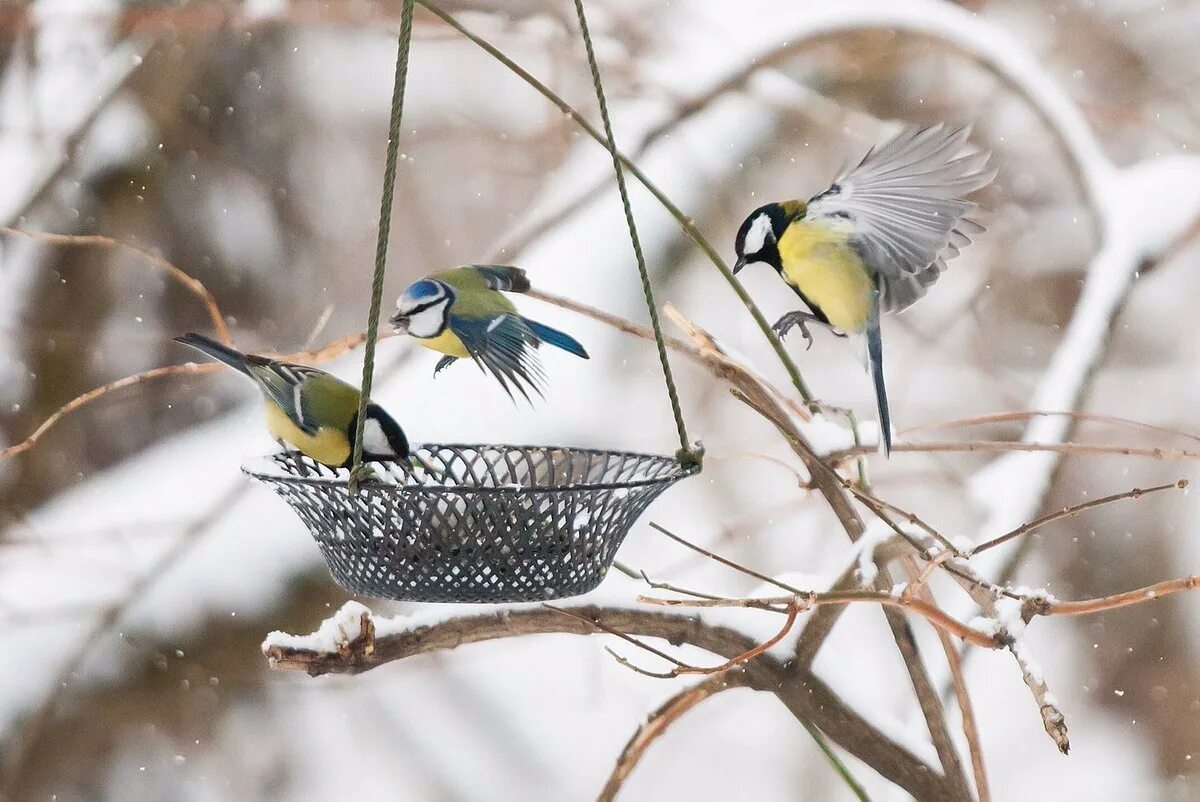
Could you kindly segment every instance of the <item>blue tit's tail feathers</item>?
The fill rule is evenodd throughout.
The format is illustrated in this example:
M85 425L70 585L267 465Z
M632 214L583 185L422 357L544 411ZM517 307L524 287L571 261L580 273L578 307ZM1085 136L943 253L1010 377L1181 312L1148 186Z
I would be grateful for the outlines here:
M565 333L540 323L527 319L523 320L539 341L547 343L584 359L590 358L587 352L581 344L572 337Z
M874 386L878 410L880 438L885 456L890 456L892 443L890 414L885 384L882 344L878 309L870 321L866 329L868 364Z
M251 375L247 365L248 359L247 355L206 336L193 332L173 338L174 340L194 348L219 361L245 374Z

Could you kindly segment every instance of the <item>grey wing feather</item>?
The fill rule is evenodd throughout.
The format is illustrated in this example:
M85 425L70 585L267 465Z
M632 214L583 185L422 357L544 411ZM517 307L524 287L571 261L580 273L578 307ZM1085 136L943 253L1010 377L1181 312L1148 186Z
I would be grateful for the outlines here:
M881 307L886 311L900 311L919 299L945 268L945 264L985 228L967 216L977 205L960 197L989 184L996 172L986 166L990 154L981 152L959 155L970 134L969 126L951 130L940 124L930 127L909 126L879 148L870 150L858 165L844 174L826 191L810 200L805 219L848 219L855 231L853 241L881 281Z
M307 367L263 360L262 362L248 362L247 366L249 373L267 397L281 408L290 419L302 430L309 434L316 434L318 427L306 420L303 400L302 385L307 375L320 372Z
M472 265L471 267L483 277L489 289L510 292L523 293L529 291L531 286L528 278L524 270L515 267L502 265Z

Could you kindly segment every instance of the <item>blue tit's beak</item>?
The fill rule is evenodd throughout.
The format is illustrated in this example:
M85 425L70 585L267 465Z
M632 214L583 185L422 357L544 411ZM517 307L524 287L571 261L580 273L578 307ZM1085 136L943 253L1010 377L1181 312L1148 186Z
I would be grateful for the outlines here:
M409 325L409 317L398 312L389 321L391 324L395 333L404 335L408 333Z
M732 271L735 275L748 264L745 255L738 258L733 267L733 271Z

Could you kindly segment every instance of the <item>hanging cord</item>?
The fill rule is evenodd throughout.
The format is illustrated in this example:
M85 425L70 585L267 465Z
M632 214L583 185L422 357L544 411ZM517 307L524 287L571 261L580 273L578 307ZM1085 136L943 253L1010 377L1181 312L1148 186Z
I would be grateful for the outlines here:
M354 438L352 466L349 479L349 489L352 494L357 493L359 482L368 475L362 460L366 410L370 400L375 362L375 353L378 336L378 324L381 308L398 154L398 148L411 41L414 0L403 1L389 125L389 137L387 145L372 292L366 331L362 382Z
M611 156L627 225L641 280L645 300L650 316L657 349L681 447L676 453L676 458L685 469L700 468L702 463L703 449L699 445L693 446L688 436L663 336L656 302L631 207L620 156L614 136L605 95L582 0L574 0L581 32L585 45L593 83L607 140L606 147Z

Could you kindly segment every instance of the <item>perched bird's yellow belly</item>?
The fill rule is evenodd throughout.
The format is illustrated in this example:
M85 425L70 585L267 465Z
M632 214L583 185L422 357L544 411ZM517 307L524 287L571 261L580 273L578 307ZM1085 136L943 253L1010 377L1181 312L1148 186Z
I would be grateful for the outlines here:
M800 292L826 316L831 324L844 332L859 332L865 327L872 308L874 287L866 265L849 242L849 232L797 221L788 228L778 242L783 278Z
M267 426L273 437L292 446L307 456L323 464L333 467L339 467L345 464L350 456L352 447L346 432L326 427L319 428L315 435L311 435L298 427L275 403L267 402L266 407Z
M460 358L466 358L471 356L469 351L458 336L448 327L441 334L430 338L416 338L424 346L453 357Z

